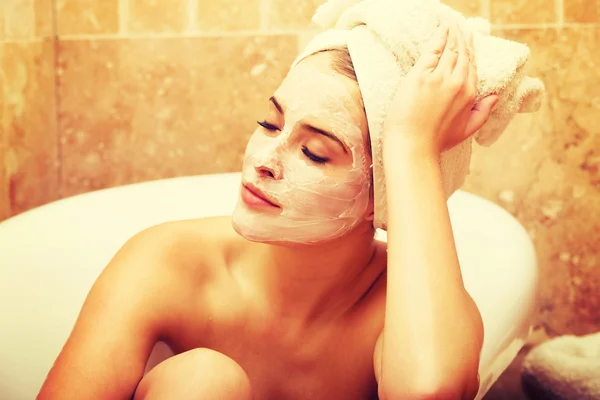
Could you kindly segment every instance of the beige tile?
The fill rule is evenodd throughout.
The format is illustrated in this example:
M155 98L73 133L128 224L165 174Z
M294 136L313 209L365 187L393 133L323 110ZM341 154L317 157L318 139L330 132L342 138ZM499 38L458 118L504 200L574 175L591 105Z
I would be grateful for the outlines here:
M34 38L35 34L35 25L34 0L13 0L4 3L5 25L5 38L11 40L29 40Z
M53 4L53 0L35 0L34 4L35 20L35 36L39 38L43 38L52 37L54 34L54 25Z
M521 24L544 23L558 22L554 1L542 0L490 0L491 22L498 24Z
M57 145L56 116L54 88L54 43L50 40L42 42L24 43L8 43L4 45L4 58L3 67L6 79L5 118L5 154L4 160L5 178L8 183L8 194L12 214L16 214L48 202L57 198Z
M481 0L445 0L441 2L446 4L458 11L469 17L477 16L481 16L482 11L481 8Z
M600 193L586 182L589 178L585 171L578 171L579 166L561 164L551 160L545 160L539 171L539 180L533 184L524 201L524 205L517 216L528 228L535 240L542 273L540 321L552 332L559 334L571 333L576 334L584 334L598 331L600 296L597 292L600 282L599 266L600 262L598 251L600 247Z
M499 32L505 37L525 42L532 48L530 73L541 77L547 85L547 97L542 111L535 115L517 117L499 144L483 151L476 151L473 174L470 178L470 190L496 201L514 213L532 235L537 249L542 279L540 322L553 334L575 333L580 334L600 330L600 293L597 289L600 284L600 121L600 85L594 84L600 81L600 55L596 50L600 45L600 29L589 27L557 30L524 30ZM511 199L505 192L512 192L512 202L504 202L500 199Z
M564 0L564 16L565 22L574 22L589 23L600 22L600 0Z
M295 36L274 36L260 37L190 38L84 41L65 41L60 44L60 65L64 71L60 77L61 119L64 194L70 195L96 189L153 179L184 175L213 173L239 170L246 142L252 132L268 98L280 83L293 59L297 46Z
M134 33L158 33L173 32L177 33L187 31L189 24L189 0L121 0L129 2L129 8L127 26L127 32Z
M99 1L87 0L56 0L57 26L58 35L102 34L113 34L119 31L118 0L103 0Z
M237 0L198 0L197 19L197 26L200 31L233 31L258 29L260 25L260 15L259 11L260 5L260 0L248 0L241 2Z
M324 4L324 0L300 0L291 2L284 0L268 0L267 15L267 28L272 29L285 29L308 28L315 28L315 24L310 21L319 5Z

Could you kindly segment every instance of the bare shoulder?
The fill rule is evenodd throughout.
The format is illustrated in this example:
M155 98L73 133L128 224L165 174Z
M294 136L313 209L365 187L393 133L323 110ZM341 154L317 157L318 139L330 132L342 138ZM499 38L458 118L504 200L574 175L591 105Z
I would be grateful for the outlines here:
M210 285L226 272L228 254L235 252L236 238L228 217L213 218L167 222L145 229L129 239L116 254L96 281L95 287L106 287L107 296L118 289L125 295L143 300L143 307L137 307L138 312L143 313L150 308L158 330L164 331L164 327L172 325L173 316L190 313L186 306L197 303L196 299L203 288Z
M169 337L180 336L185 331L195 331L202 330L203 317L212 312L210 304L216 302L215 298L232 290L229 270L231 259L243 252L249 244L233 230L229 216L207 218L169 222L154 226L143 231L132 237L122 250L129 254L131 261L127 263L127 268L150 268L137 274L160 284L161 290L153 295L154 300L164 312L161 319L161 333Z
M40 394L40 399L72 399L129 398L142 376L147 359L155 343L170 331L177 332L195 316L193 306L203 284L209 284L223 264L218 262L225 259L230 235L227 231L227 219L212 219L168 223L149 228L137 234L127 241L104 269L90 290L72 332L49 374ZM199 333L206 326L199 318L192 328Z
M133 236L123 247L121 251L140 259L152 259L157 267L165 269L161 272L170 273L176 272L183 273L196 274L200 277L215 271L222 266L229 253L234 250L239 241L232 227L229 217L214 217L200 219L166 222L146 229Z

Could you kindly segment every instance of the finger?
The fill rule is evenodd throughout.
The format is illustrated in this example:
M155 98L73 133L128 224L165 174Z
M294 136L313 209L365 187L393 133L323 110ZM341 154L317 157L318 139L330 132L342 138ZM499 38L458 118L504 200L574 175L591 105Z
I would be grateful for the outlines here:
M445 48L440 58L439 63L436 69L446 74L451 74L455 67L458 57L458 53L457 30L453 25L449 31L447 43Z
M486 122L487 122L494 107L500 100L499 96L495 95L491 95L484 98L479 102L475 106L472 111L467 125L465 133L466 137L469 137L481 129Z
M435 69L446 46L448 38L449 30L448 26L444 25L440 25L432 37L424 47L421 56L415 65L420 67L423 69Z
M473 35L472 31L467 31L467 43L469 50L470 59L469 72L469 79L472 85L474 85L477 89L478 81L478 76L476 60L475 53L475 49Z
M465 37L460 30L457 30L458 55L457 60L456 67L453 73L456 77L470 84L472 82L466 80L469 78L470 68L470 54L468 46Z

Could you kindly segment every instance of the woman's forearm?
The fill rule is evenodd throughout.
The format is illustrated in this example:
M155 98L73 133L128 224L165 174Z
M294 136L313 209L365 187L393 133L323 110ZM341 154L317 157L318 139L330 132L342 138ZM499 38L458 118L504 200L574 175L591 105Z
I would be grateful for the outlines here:
M476 306L464 288L443 187L438 158L429 152L406 146L397 135L387 139L385 161L388 213L388 280L381 368L383 385L388 385L392 393L413 392L454 393L465 390L464 386L476 378L483 333L482 323Z

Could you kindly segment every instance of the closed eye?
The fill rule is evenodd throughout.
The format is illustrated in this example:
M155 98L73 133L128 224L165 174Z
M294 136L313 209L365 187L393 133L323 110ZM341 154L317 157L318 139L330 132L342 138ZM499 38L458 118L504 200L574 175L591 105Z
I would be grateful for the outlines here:
M320 157L310 152L308 148L305 146L303 146L302 149L303 154L312 161L319 164L323 164L329 161L329 159L327 158Z
M277 127L265 121L257 121L258 124L264 128L270 131L276 131L280 129Z

